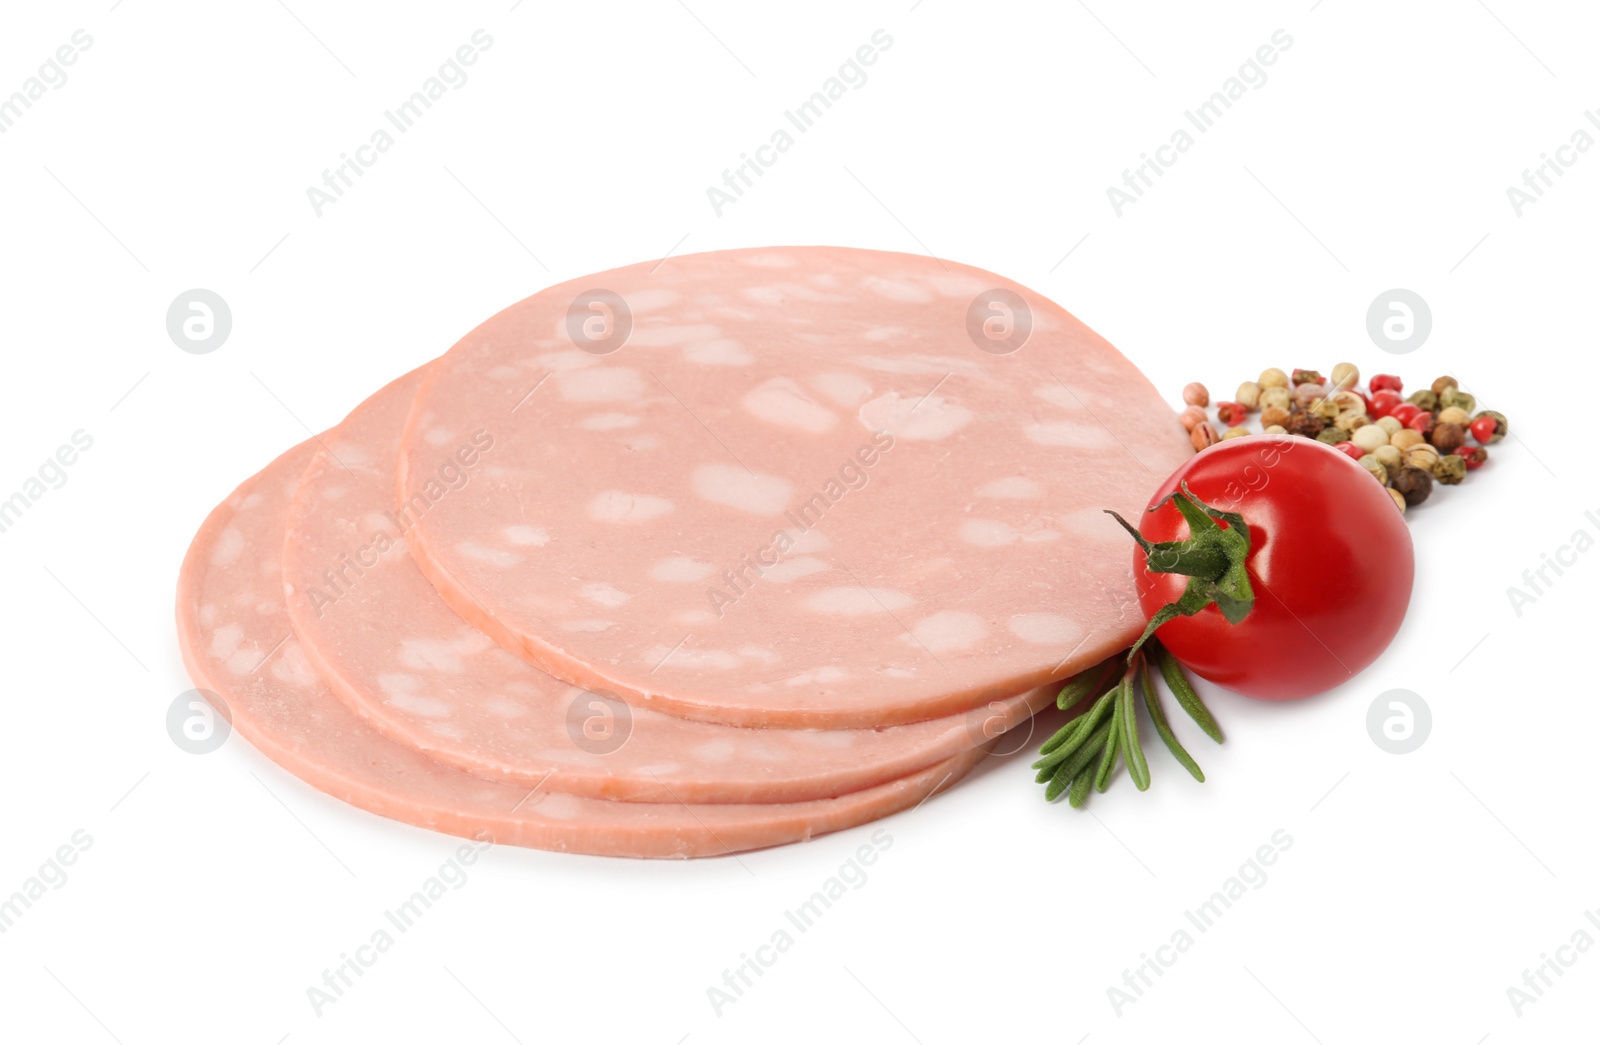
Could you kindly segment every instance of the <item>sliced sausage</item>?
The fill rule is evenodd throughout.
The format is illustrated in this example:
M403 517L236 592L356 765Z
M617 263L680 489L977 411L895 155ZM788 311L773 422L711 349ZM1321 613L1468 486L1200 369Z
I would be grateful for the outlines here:
M965 774L984 754L981 748L885 784L831 799L789 804L721 805L615 802L484 780L442 765L376 732L326 689L295 637L285 609L280 554L290 498L317 445L310 441L288 452L241 486L208 517L191 545L180 574L177 605L178 635L189 674L229 719L234 730L282 767L322 791L372 812L438 831L497 843L594 854L645 857L709 856L796 841L865 822L914 805Z
M878 784L956 756L1021 722L1054 699L1054 685L969 713L884 729L831 730L733 727L686 720L562 683L494 644L446 606L406 553L407 530L395 508L394 471L399 441L421 371L392 382L350 414L324 441L301 479L282 545L288 616L303 652L337 696L372 727L429 757L486 778L596 797L642 801L731 802L790 802L835 796ZM464 487L480 481L494 450L478 451L468 442L468 454L446 446L438 454Z
M716 252L636 265L553 286L501 312L465 337L431 369L409 417L399 462L399 499L414 560L448 603L475 627L562 681L684 717L745 726L872 728L960 713L1073 672L1126 646L1141 630L1126 535L1102 509L1136 517L1151 492L1191 451L1177 418L1138 369L1078 320L1045 297L990 272L924 257L821 246ZM462 484L440 462L463 446L478 451L474 476Z

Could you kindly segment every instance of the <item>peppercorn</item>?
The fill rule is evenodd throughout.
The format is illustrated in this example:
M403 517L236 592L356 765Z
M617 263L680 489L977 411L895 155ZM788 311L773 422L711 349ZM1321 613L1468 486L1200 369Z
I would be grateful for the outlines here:
M1509 428L1506 416L1496 411L1484 410L1478 412L1473 419L1472 431L1479 443L1486 445L1498 442L1508 434ZM1493 432L1487 440L1478 435L1479 427L1477 422L1485 419L1491 419L1495 422Z
M1406 499L1399 491L1391 487L1386 491L1391 497L1399 511L1403 514L1406 509Z
M1406 401L1417 406L1425 411L1434 412L1439 409L1439 396L1430 389L1420 389L1412 393Z
M1269 434L1280 435L1287 434L1287 430L1282 425L1274 424L1263 427L1263 434Z
M1399 406L1404 401L1397 390L1382 389L1373 392L1368 398L1368 413L1375 417L1382 417L1391 414L1395 407Z
M1436 481L1448 485L1455 485L1462 481L1466 473L1466 468L1464 460L1460 455L1450 454L1440 458L1433 468L1432 473Z
M1289 387L1289 376L1280 368L1268 368L1261 373L1257 380L1258 384L1264 389L1275 387Z
M1388 476L1393 476L1402 467L1403 455L1401 449L1390 444L1386 444L1371 451L1370 456L1384 467Z
M1359 460L1366 456L1365 452L1358 446L1347 439L1343 439L1333 444L1336 449L1355 460Z
M1286 426L1291 416L1291 412L1287 408L1276 406L1264 406L1261 412L1261 421L1263 427Z
M1437 413L1436 421L1466 425L1470 423L1471 416L1467 411L1458 406L1451 406L1442 409Z
M1229 428L1223 433L1221 438L1225 440L1245 436L1251 434L1248 428L1241 426L1234 426Z
M1258 397L1258 406L1264 410L1270 407L1276 407L1288 410L1292 400L1292 394L1286 386L1274 386L1260 385L1261 390Z
M1435 414L1420 412L1407 423L1406 427L1418 432L1426 438L1430 436L1436 424Z
M1463 446L1458 452L1463 459L1465 466L1468 471L1476 470L1488 460L1487 450L1483 446L1471 447Z
M1303 383L1295 386L1293 392L1293 401L1302 408L1310 408L1324 399L1326 390L1322 385L1313 383Z
M1204 407L1209 404L1209 394L1206 386L1198 382L1191 382L1184 387L1182 394L1183 401L1189 405Z
M1419 468L1430 472L1441 456L1437 449L1426 443L1420 443L1403 451L1403 468Z
M1379 425L1374 424L1364 426L1355 430L1351 435L1351 441L1361 448L1369 453L1388 442L1389 437Z
M1291 372L1291 383L1296 386L1306 383L1321 385L1325 383L1323 376L1315 370L1296 368Z
M1390 477L1389 473L1381 463L1377 462L1370 453L1358 459L1358 463L1364 468L1381 484L1387 485Z
M1433 484L1432 472L1416 467L1406 466L1393 479L1393 489L1403 497L1406 505L1415 506L1425 501L1431 493Z
M1388 436L1392 436L1400 431L1404 429L1404 427L1399 420L1391 416L1385 416L1377 419L1374 424L1382 430Z
M1222 402L1217 405L1217 417L1221 423L1232 426L1240 424L1247 419L1248 410L1242 403L1234 402Z
M1390 444L1403 452L1414 446L1425 442L1425 438L1421 433L1411 429L1400 429L1389 437Z
M1318 441L1332 445L1342 442L1348 441L1350 433L1342 429L1330 425L1325 427L1318 432L1315 437Z
M1307 412L1301 412L1291 415L1284 427L1292 434L1314 438L1325 428L1325 423L1321 417L1313 413Z
M1341 426L1353 428L1354 426L1343 424L1342 419L1366 415L1366 402L1359 394L1348 390L1334 391L1327 399L1335 408L1335 420L1340 420Z
M1429 439L1433 446L1443 455L1450 455L1466 441L1466 432L1461 425L1450 422L1443 422L1435 425Z
M1359 382L1359 370L1353 363L1342 362L1335 365L1331 372L1331 380L1334 387L1339 390L1347 390L1352 388Z
M1202 450L1218 442L1219 438L1214 426L1208 421L1201 421L1190 431L1191 443L1196 451Z
M1441 397L1446 390L1458 387L1458 383L1455 378L1447 375L1436 378L1432 383L1431 390Z
M1376 392L1383 390L1390 390L1398 393L1403 390L1403 383L1397 375L1385 374L1374 374L1369 381L1369 391Z
M1412 422L1424 412L1420 407L1410 403L1401 403L1390 412L1390 416L1396 419L1402 426L1410 427Z
M1251 381L1245 381L1240 384L1236 390L1235 401L1241 404L1248 410L1253 410L1258 406L1261 388L1257 382Z
M1476 409L1476 401L1474 396L1457 388L1448 389L1440 395L1440 403L1442 407L1458 407L1470 414Z
M1206 412L1203 407L1190 405L1179 414L1179 418L1186 430L1192 432L1197 425L1206 420Z

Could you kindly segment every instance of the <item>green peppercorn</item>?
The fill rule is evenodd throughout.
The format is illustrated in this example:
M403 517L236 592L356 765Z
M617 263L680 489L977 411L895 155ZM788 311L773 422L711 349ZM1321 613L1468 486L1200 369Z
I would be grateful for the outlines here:
M1401 494L1407 505L1414 506L1423 503L1431 493L1433 482L1431 472L1418 467L1407 466L1402 468L1393 479L1393 488Z
M1450 388L1440 394L1440 404L1442 408L1457 407L1471 414L1476 407L1475 397L1457 388Z
M1435 480L1446 485L1454 485L1462 482L1466 474L1465 459L1456 453L1441 457L1432 467L1432 474Z
M1357 462L1374 477L1380 484L1387 485L1390 477L1388 470L1371 454L1366 454Z
M1431 389L1419 389L1411 394L1406 401L1417 406L1426 412L1436 412L1439 408L1439 395Z
M1479 412L1474 416L1473 421L1486 417L1493 418L1495 422L1495 432L1487 441L1488 444L1496 443L1505 437L1509 430L1508 422L1506 416L1496 411L1484 410Z
M1318 441L1331 445L1348 440L1349 433L1336 427L1329 426L1324 428L1314 436Z

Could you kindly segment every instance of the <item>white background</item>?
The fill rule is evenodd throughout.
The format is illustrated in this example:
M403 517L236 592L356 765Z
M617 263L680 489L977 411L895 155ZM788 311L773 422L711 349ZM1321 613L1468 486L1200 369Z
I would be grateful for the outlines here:
M0 937L0 1015L6 1039L98 1042L436 1040L677 1042L1054 1040L1551 1042L1593 1035L1600 953L1588 952L1519 1017L1506 990L1573 936L1600 901L1590 762L1594 744L1592 552L1517 616L1505 590L1594 519L1593 312L1599 155L1587 154L1519 218L1505 194L1597 106L1594 12L1577 3L1363 2L1198 4L1066 3L589 4L187 3L14 5L0 33L0 95L11 92L80 27L94 45L0 140L0 340L0 495L10 495L78 428L95 444L0 542L7 670L0 895L19 887L77 829L94 838L66 881ZM1023 757L992 761L957 789L884 823L894 843L869 876L719 1018L705 992L846 860L872 827L745 857L669 864L496 850L320 1018L305 993L448 857L456 842L344 807L292 779L236 738L208 757L182 753L164 731L165 708L185 688L170 609L178 563L200 519L244 477L504 306L552 282L669 253L775 243L831 243L933 253L997 271L1053 296L1118 345L1171 397L1196 377L1223 393L1268 365L1398 370L1414 386L1447 371L1511 418L1518 437L1494 448L1491 465L1408 515L1418 552L1417 588L1403 634L1376 666L1328 696L1280 707L1209 693L1230 740L1220 749L1187 732L1210 780L1195 785L1157 748L1149 793L1120 784L1084 813L1044 805ZM870 74L721 218L704 193L880 27L895 41ZM480 27L493 48L342 200L315 217L305 192ZM1281 27L1294 45L1143 199L1117 217L1105 192ZM1280 828L1294 839L1267 877L1120 1016L1106 993ZM1433 335L1412 356L1384 355L1365 335L1367 305L1391 287L1414 289L1432 305ZM168 303L193 286L217 291L232 305L233 335L210 356L179 352L164 329ZM1415 754L1389 755L1367 736L1368 704L1398 686L1432 707L1433 733Z

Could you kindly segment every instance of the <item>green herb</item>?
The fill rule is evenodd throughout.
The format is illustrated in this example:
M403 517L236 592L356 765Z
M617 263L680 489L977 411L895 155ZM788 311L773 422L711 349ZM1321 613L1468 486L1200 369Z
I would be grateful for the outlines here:
M1147 790L1150 785L1149 771L1139 740L1139 727L1133 695L1133 681L1134 671L1132 666L1123 679L1118 692L1118 725L1122 734L1122 745L1130 776L1137 788L1142 791ZM1142 666L1142 657L1134 662Z
M1045 798L1051 802L1065 794L1072 808L1084 808L1091 790L1103 793L1108 788L1119 758L1128 767L1129 775L1139 790L1147 790L1151 782L1149 767L1140 743L1137 688L1154 726L1168 751L1197 781L1204 782L1204 773L1178 740L1169 723L1149 665L1154 660L1180 705L1210 738L1221 744L1222 733L1170 652L1147 636L1142 647L1124 659L1122 653L1078 674L1065 685L1058 702L1065 709L1093 700L1089 707L1072 718L1042 745L1039 759L1033 764L1038 782L1046 785Z
M1168 722L1158 693L1154 686L1148 663L1141 665L1140 679L1145 704L1157 732L1175 759L1186 768L1197 781L1204 783L1204 774L1173 733Z

